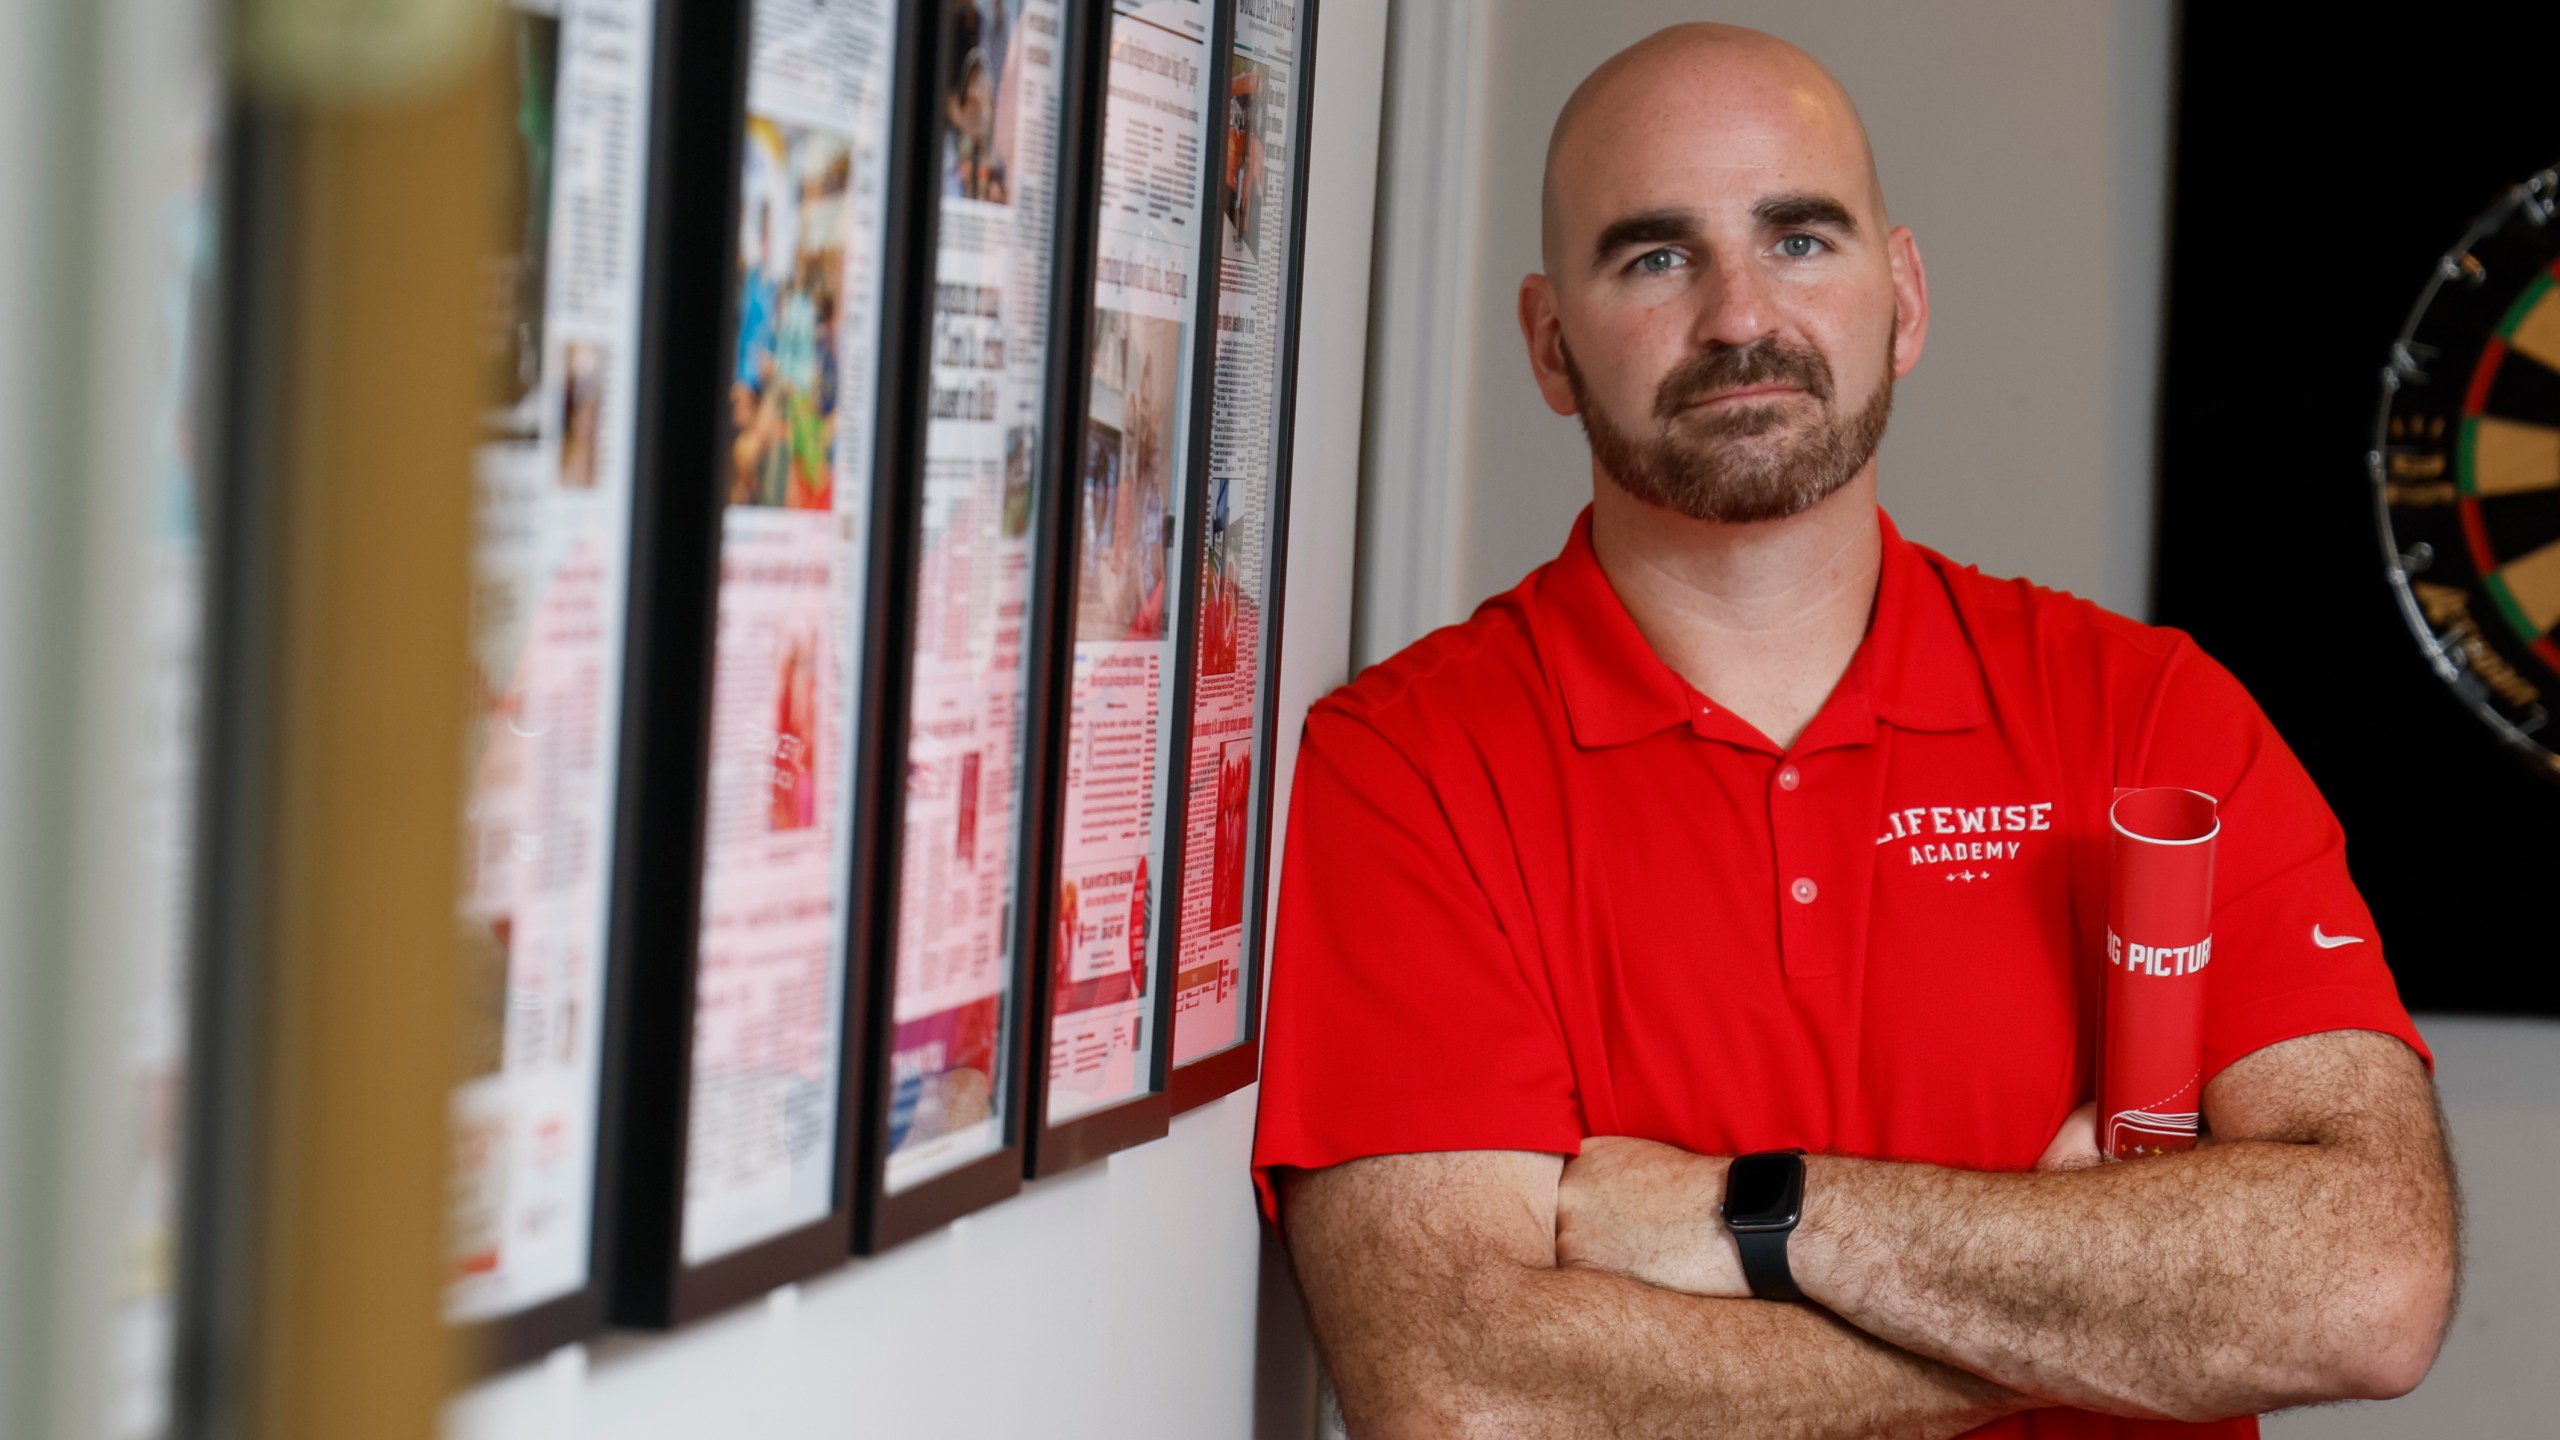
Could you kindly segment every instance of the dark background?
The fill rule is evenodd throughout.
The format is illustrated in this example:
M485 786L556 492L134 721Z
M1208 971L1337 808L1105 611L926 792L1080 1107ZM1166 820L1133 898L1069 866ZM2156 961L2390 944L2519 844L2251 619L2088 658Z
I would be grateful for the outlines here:
M2517 760L2431 673L2390 597L2364 468L2385 356L2438 257L2507 186L2560 159L2560 9L2497 8L2493 24L2435 11L2404 24L2320 24L2292 7L2186 5L2181 22L2154 618L2188 631L2249 687L2323 790L2346 829L2353 874L2375 912L2404 1000L2415 1010L2560 1014L2560 787Z

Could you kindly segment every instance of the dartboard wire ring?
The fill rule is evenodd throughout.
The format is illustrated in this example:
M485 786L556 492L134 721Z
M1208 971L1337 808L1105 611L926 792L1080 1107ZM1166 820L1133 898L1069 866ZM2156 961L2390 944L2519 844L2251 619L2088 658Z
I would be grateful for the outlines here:
M2365 459L2385 573L2405 624L2416 637L2430 667L2464 705L2489 726L2507 748L2548 777L2560 780L2560 757L2488 701L2485 685L2458 649L2447 644L2429 621L2412 588L2410 558L2400 550L2391 514L2386 456L2393 405L2406 379L2427 379L2416 334L2445 285L2467 279L2466 261L2481 243L2501 232L2519 213L2537 229L2560 219L2560 165L2525 178L2476 219L2457 242L2438 257L2382 366L2371 444Z

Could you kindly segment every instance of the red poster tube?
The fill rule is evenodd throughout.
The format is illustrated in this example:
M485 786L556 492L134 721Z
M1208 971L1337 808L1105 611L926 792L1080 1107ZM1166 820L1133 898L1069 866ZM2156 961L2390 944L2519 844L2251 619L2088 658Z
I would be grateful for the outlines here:
M2161 787L2121 790L2111 808L2112 831L2105 1001L2099 1083L2100 1149L2111 1160L2191 1149L2196 1141L2200 1114L2202 1002L2211 955L2212 872L2219 823L2215 798L2187 789Z

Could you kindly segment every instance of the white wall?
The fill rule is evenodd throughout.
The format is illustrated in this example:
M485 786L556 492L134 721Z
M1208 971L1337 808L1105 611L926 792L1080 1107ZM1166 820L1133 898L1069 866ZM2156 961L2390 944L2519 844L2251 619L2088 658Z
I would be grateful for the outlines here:
M1374 659L1508 585L1556 551L1591 486L1579 427L1548 412L1532 383L1514 317L1518 279L1538 266L1538 189L1546 138L1561 101L1599 61L1661 26L1704 17L1759 27L1804 46L1836 72L1856 99L1873 137L1892 215L1919 237L1931 284L1934 320L1925 359L1902 387L1882 454L1883 500L1910 535L1998 573L2026 573L2136 615L2146 608L2153 422L2166 218L2171 6L2140 0L2054 6L2031 0L1944 0L1927 6L1770 0L1403 0L1398 25L1431 43L1399 47L1397 140L1390 155L1370 462L1379 476L1446 484L1445 496L1369 502L1367 516L1387 522L1364 537L1363 659Z
M450 1408L447 1431L456 1440L694 1440L698 1437L1244 1436L1251 1433L1258 1240L1244 1173L1254 1098L1247 1091L1179 1119L1171 1137L1050 1180L948 1229L667 1337L617 1336L483 1386Z
M483 1385L454 1402L446 1419L452 1440L643 1440L752 1435L761 1440L851 1436L1228 1437L1307 1434L1313 1388L1288 1291L1263 1292L1266 1268L1246 1174L1255 1092L1249 1089L1175 1120L1170 1137L1047 1181L947 1229L669 1337L616 1336ZM1341 541L1354 523L1386 0L1324 0L1317 54L1290 556L1275 786L1287 795L1304 710L1347 674L1352 557ZM1272 1352L1257 1379L1257 1345Z
M37 542L35 473L21 399L33 357L31 226L20 219L38 203L34 150L41 119L33 76L39 60L36 16L29 0L0 0L0 213L10 217L0 224L0 1154L26 1154L24 1107L36 1091L27 1068L27 1033L36 1024L28 994L31 929L23 883L35 838L26 785L35 759L29 752L36 660L31 631L40 609L31 559ZM25 1278L25 1259L36 1242L26 1197L31 1178L0 1174L0 1298L0 1356L25 1355L29 1349L20 1337L42 1320L41 1307L18 1298L33 1293ZM7 1394L25 1384L20 1367L0 1359L0 1434L16 1429L22 1405Z

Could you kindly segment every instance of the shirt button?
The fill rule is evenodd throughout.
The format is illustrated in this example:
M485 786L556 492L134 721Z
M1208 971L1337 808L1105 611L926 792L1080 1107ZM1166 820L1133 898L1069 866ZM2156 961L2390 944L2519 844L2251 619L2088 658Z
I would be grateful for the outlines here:
M1819 893L1816 884L1810 878L1799 877L1791 884L1790 893L1799 904L1811 904Z
M1800 772L1790 763L1779 770L1776 777L1778 785L1784 790L1793 791L1797 789L1800 783Z

